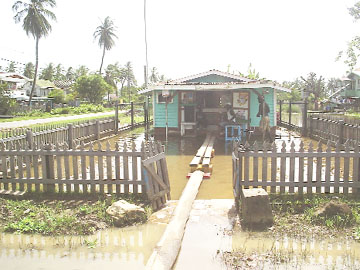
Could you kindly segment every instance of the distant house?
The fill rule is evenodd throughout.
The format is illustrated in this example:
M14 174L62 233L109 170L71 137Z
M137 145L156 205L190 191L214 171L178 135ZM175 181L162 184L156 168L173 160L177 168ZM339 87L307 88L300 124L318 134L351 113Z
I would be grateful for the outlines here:
M45 80L37 80L36 83L35 89L33 95L35 97L47 97L52 90L56 88L55 84L52 82ZM32 88L32 81L28 81L24 86L24 90L25 89L28 96L29 96Z
M170 131L184 135L190 130L195 130L198 126L199 118L205 118L206 125L205 130L216 128L219 130L223 115L226 111L225 104L230 104L239 117L239 122L245 123L247 129L253 129L256 133L259 129L261 117L257 117L259 110L259 104L258 97L263 95L270 110L269 115L271 131L274 135L276 124L276 97L278 91L290 92L290 90L280 86L271 81L265 80L254 80L236 75L216 70L211 70L206 72L167 82L149 86L139 93L151 94L153 101L153 109L154 129L155 133L163 133L166 125Z
M340 97L345 98L356 99L360 98L360 69L353 70L346 78L342 78L341 81L342 81L342 85L344 88L340 93Z
M72 81L68 80L64 79L66 80L58 80L54 81L55 86L60 89L63 90L66 95L70 93L73 85L75 83Z
M30 79L20 74L16 73L0 72L0 82L7 83L8 85L9 90L13 90L13 91L21 89L24 85L30 81Z

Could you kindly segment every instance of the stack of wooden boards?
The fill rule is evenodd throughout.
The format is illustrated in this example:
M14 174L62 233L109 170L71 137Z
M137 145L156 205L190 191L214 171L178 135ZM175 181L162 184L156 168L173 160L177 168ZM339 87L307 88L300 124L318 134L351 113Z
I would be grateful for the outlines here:
M212 134L208 134L205 139L204 143L202 145L198 150L195 156L190 163L190 174L187 174L189 178L191 174L192 173L197 170L200 170L204 172L204 178L209 178L211 174L212 170L211 158L214 156L214 150L213 146L215 141L216 136Z

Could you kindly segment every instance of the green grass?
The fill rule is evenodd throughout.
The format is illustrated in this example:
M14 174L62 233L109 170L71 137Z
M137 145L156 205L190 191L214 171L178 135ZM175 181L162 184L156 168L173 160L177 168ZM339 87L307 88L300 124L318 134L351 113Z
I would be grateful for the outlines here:
M13 118L5 119L0 119L0 122L9 122L25 120L40 119L46 118L50 118L67 115L69 116L72 115L86 114L91 113L102 112L114 110L114 108L105 108L100 105L84 104L77 107L69 107L59 108L53 109L50 113L48 112L43 112L39 110L32 110L31 112L27 112L21 113L17 115Z
M286 231L291 231L293 228L292 223L299 222L298 226L300 226L304 229L311 231L316 227L319 229L324 228L324 233L333 233L335 234L346 229L349 233L352 231L356 231L357 238L360 238L360 198L352 195L329 195L321 194L315 195L304 195L303 197L291 195L272 195L270 198L272 204L276 222L280 231L282 227ZM347 204L350 208L352 212L352 216L344 216L340 215L328 216L319 216L316 212L320 207L331 201L335 201Z
M35 199L16 200L0 198L0 231L15 233L50 235L88 235L100 230L113 226L113 220L106 212L107 207L120 198L114 196L109 198L102 197L90 200L80 196L62 195L61 199L50 199L44 195L38 194L39 196L32 194ZM121 197L132 203L140 204L147 203L142 197L138 197L128 195ZM124 226L145 222L147 220L127 220L125 219L123 223ZM149 216L152 210L147 206L144 207Z

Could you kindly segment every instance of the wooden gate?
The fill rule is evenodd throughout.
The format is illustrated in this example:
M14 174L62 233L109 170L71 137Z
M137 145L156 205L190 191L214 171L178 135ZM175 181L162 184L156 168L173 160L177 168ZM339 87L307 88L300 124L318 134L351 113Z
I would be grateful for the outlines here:
M148 198L152 201L152 205L153 209L158 209L162 207L166 202L166 197L168 201L171 199L170 192L170 185L169 180L166 160L164 151L163 146L159 143L154 143L150 140L143 148L143 154L144 154L142 163L143 165L143 169L144 179L146 183Z

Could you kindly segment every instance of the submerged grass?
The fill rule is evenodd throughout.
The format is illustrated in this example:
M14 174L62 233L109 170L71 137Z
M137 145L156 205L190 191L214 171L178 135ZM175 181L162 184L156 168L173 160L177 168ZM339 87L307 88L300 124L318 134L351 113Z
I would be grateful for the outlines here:
M40 196L36 196L36 199L31 199L17 200L0 198L0 231L18 233L23 233L49 235L88 235L100 230L113 226L113 220L106 212L107 207L120 198L113 196L114 197L87 198L70 196L54 199L50 197ZM121 198L133 203L140 204L144 203L144 199L128 196L125 198ZM124 225L132 225L134 223L140 223L145 220L132 220L130 224L128 220L124 220ZM150 214L151 212L150 208L146 206L146 211Z
M286 194L287 195L270 195L270 201L274 218L274 225L261 234L261 237L270 239L274 243L271 248L262 250L260 246L257 251L248 251L244 243L244 248L239 248L230 252L222 252L222 260L229 269L337 269L360 269L359 262L355 259L354 254L350 254L346 251L336 258L336 260L329 263L327 260L316 262L312 261L314 257L311 250L302 245L289 245L284 248L279 246L278 243L285 243L292 242L292 238L297 243L313 243L314 240L321 242L332 239L333 243L346 242L345 246L354 241L360 241L360 196L353 195L308 194L302 196ZM330 202L344 203L351 208L351 215L343 215L319 216L318 209Z
M275 222L275 226L271 229L280 234L289 234L295 236L322 237L326 237L330 236L335 237L339 235L345 236L349 238L360 238L360 197L349 195L336 195L315 194L313 195L305 195L301 197L292 195L273 195L269 197L272 205ZM329 216L319 215L317 211L328 202L336 202L345 204L351 208L351 215L342 215L338 214Z

